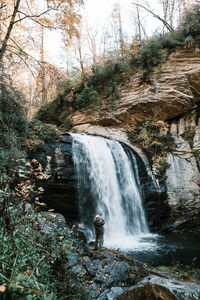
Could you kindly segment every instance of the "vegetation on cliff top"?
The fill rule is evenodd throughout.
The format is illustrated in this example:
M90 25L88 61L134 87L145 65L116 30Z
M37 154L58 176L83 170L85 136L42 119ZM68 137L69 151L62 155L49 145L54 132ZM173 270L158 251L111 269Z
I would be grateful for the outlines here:
M193 44L200 33L200 10L198 5L191 10L187 12L176 30L162 35L152 37L151 39L140 42L135 40L121 58L113 58L112 55L105 60L100 64L93 65L89 71L83 73L81 78L66 81L66 87L53 102L49 103L38 111L37 118L42 121L51 122L69 130L70 126L70 116L71 112L89 108L95 108L101 109L102 99L105 106L111 109L115 109L115 103L120 97L120 93L121 87L127 83L131 75L139 68L143 68L143 74L141 78L141 84L145 83L150 84L151 80L150 75L154 67L167 59L169 53L179 47L186 47Z

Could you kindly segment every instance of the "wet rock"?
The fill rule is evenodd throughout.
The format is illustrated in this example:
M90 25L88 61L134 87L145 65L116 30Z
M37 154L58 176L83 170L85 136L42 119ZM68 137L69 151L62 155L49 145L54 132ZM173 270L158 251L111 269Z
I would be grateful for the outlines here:
M103 293L101 293L101 295L96 299L99 300L107 300L107 295L110 291L111 290L107 289L106 290L105 289Z
M100 282L102 285L103 286L108 287L112 285L110 284L116 284L120 282L120 283L125 281L128 279L129 275L130 266L125 262L118 262L114 264L115 265L110 264L103 269L100 273L95 279L96 282Z
M87 272L85 268L81 265L77 265L75 266L71 269L71 273L72 273L80 278L84 277L85 276Z
M106 296L108 300L114 300L116 296L117 296L123 293L125 289L121 287L112 287L110 291Z
M64 274L69 268L70 268L74 266L78 263L79 258L79 254L76 252L70 252L68 256L68 263L63 265Z
M130 271L130 276L131 274L130 278L132 281L135 280L135 284L136 283L143 278L149 275L149 273L147 269L141 264L137 264L133 266L131 266Z
M87 260L83 262L83 267L84 265L87 271L90 275L94 276L103 268L104 264L101 260L97 259L93 259L95 260Z
M167 279L156 276L150 276L152 277L147 277L132 288L120 295L116 297L116 300L130 300L134 299L141 300L148 299L171 300L196 300L200 299L200 286L193 284L189 284L184 282L172 280Z
M72 156L72 137L68 134L64 134L60 141L56 143L52 143L49 147L48 151L46 152L35 153L34 156L42 165L44 171L46 168L48 163L47 160L47 155L51 158L49 162L48 173L51 177L47 180L40 183L40 184L45 190L41 197L41 200L46 203L48 208L54 208L55 211L62 213L69 222L72 220L74 222L79 221L78 208L77 185L77 181L74 169L74 166Z
M87 287L91 289L91 290L98 291L98 296L100 294L99 287L100 289L100 284L93 282L92 284Z
M109 290L110 289L106 289L97 299L98 300L113 300L117 298L115 297L123 293L126 289L127 288L117 287L113 287Z
M87 255L87 256L92 258L93 257L93 253L92 249L85 244L81 242L75 242L74 245L78 245L79 253L82 255Z
M112 260L110 261L117 260L118 260L116 256L111 253L105 252L104 251L101 255L101 257L105 259L107 261Z
M130 300L134 299L141 300L157 300L196 300L200 299L200 287L196 284L191 284L180 281L178 277L168 273L164 273L150 269L147 269L145 265L118 251L112 251L105 248L101 251L94 251L87 245L73 237L74 245L76 245L76 249L69 254L67 262L61 270L64 271L64 275L77 284L77 286L86 296L82 299L95 300Z
M59 213L41 212L38 215L38 223L39 221L41 231L47 234L55 230L55 229L62 228L66 227L66 221L63 215L59 214Z
M74 235L80 240L85 243L87 243L88 240L91 235L91 233L89 229L85 226L83 226L75 225L74 230Z

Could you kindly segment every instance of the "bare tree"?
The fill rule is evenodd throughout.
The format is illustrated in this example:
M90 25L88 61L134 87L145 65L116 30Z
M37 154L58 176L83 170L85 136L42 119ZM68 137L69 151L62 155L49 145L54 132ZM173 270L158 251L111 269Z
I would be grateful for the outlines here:
M160 15L154 13L153 10L152 11L149 7L147 8L146 6L136 3L132 3L132 4L140 7L144 9L152 15L153 15L153 17L159 20L163 23L164 27L166 27L169 32L170 30L170 32L174 30L172 26L163 18L159 16Z
M130 15L133 22L133 24L135 27L135 39L140 41L144 38L147 39L147 34L145 28L145 23L143 19L141 12L138 5L135 5L135 10L131 11ZM138 1L137 2L138 4Z
M98 47L97 43L98 33L97 29L93 30L88 26L90 25L86 24L87 36L88 46L90 51L92 55L92 64L95 64L97 59L97 47Z
M178 0L161 0L161 2L163 10L163 19L165 22L170 24L171 28L173 28L174 18L176 4L178 4ZM166 27L164 23L163 26L163 34L164 32Z
M40 57L41 65L39 75L39 77L41 81L41 104L43 105L45 104L47 100L46 89L45 70L44 66L45 62L44 57L44 28L42 25L41 30L41 42Z
M48 5L46 9L41 9L39 13L36 8L35 10L34 4L36 4L31 1L23 0L10 1L12 0L6 0L4 5L4 2L0 4L1 16L3 11L5 8L8 12L5 18L1 18L0 22L5 22L5 33L2 39L1 35L0 59L0 63L7 49L8 42L12 35L13 29L17 26L15 26L18 22L19 28L20 26L23 32L23 25L25 20L27 19L41 26L48 28L55 29L57 25L65 34L65 37L68 37L67 41L73 37L77 32L75 25L80 22L80 17L75 10L75 6L80 5L84 0L67 0L47 1ZM60 14L60 18L55 18L58 14ZM12 38L17 43L15 37ZM12 9L11 14L8 10ZM54 13L50 16L50 12ZM33 14L32 9L34 12Z
M14 3L14 7L10 22L8 27L7 30L5 37L2 43L2 45L0 49L0 62L1 62L7 46L8 42L9 39L14 25L16 23L15 19L19 9L19 7L21 0L17 0L15 4Z
M112 22L111 26L112 26L114 50L116 53L116 57L118 53L119 52L121 57L123 58L124 56L124 35L122 26L121 9L119 4L117 3L116 3L113 10L112 15Z

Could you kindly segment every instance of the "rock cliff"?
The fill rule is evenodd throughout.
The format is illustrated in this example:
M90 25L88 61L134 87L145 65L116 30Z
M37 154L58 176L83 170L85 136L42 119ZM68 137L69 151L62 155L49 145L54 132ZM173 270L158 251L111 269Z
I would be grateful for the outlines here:
M103 101L101 107L91 108L75 112L70 116L72 125L72 132L82 132L100 135L118 140L130 144L127 135L127 131L131 130L138 122L141 123L147 120L164 120L168 122L170 126L170 131L174 139L175 143L173 151L167 155L167 161L170 167L167 169L165 180L167 187L167 204L169 211L167 225L163 223L162 230L173 230L195 228L199 223L198 219L200 212L200 178L199 174L200 162L199 158L200 150L199 102L200 100L200 49L196 46L188 48L179 49L169 55L167 61L154 68L151 74L151 84L140 84L140 80L143 70L138 70L132 75L128 84L121 91L121 99L115 101L115 109L108 108L105 98ZM145 157L140 148L137 152ZM154 169L152 164L150 171Z
M150 119L157 120L169 120L189 111L189 110L193 108L200 99L200 87L199 83L200 79L200 49L195 47L191 48L180 49L170 54L166 62L154 68L151 77L151 84L140 84L140 79L144 70L136 70L134 74L130 77L129 83L121 91L121 99L115 102L115 108L108 108L105 98L101 107L77 111L71 115L72 126L75 126L85 124L96 124L104 126L121 127L128 129L132 128L135 123Z
M200 49L193 47L178 50L170 54L167 61L154 68L151 74L151 84L140 85L140 79L143 71L139 70L130 78L129 82L121 91L121 99L116 101L114 110L107 106L106 99L102 99L102 105L74 112L70 116L72 126L71 132L94 134L119 141L129 146L137 153L144 163L150 179L153 184L148 184L145 200L145 205L149 223L151 229L156 231L185 230L199 233L200 217L200 177L199 173L200 165L200 122L199 118L200 96ZM47 166L46 156L51 156L51 178L45 190L44 199L50 207L56 207L58 211L64 214L67 219L78 220L77 185L72 160L70 135L64 135L51 151L43 158L43 167ZM174 140L174 146L167 155L167 163L169 167L163 177L156 173L154 163L142 150L139 145L130 142L127 132L133 129L138 122L141 124L147 120L165 120L169 125L169 130ZM156 192L151 188L156 186Z

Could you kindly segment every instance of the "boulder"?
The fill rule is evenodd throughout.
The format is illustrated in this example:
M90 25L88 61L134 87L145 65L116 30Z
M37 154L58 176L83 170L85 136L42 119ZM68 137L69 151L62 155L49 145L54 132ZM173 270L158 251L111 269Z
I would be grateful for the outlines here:
M116 299L115 297L123 293L126 289L127 288L117 287L113 287L109 290L110 289L106 289L97 299L98 300L112 300Z
M71 268L77 264L78 264L79 256L79 254L78 253L73 251L74 252L70 252L68 256L68 263L64 264L62 264L62 268L65 274L70 268Z
M112 264L108 264L99 274L95 279L95 283L96 282L102 283L100 284L105 287L109 287L114 284L125 282L128 279L129 275L130 266L125 262L115 262Z
M104 264L101 260L97 259L93 259L95 260L87 260L83 262L83 267L84 265L87 271L90 275L94 276L100 271L101 271L104 265Z
M132 288L127 291L116 297L116 300L142 300L146 299L168 300L196 300L200 299L200 286L179 281L166 279L156 276L151 276L145 278L140 282Z
M58 213L44 212L40 212L38 215L38 221L40 225L40 228L42 232L47 234L59 228L63 228L66 227L66 221L63 215Z

